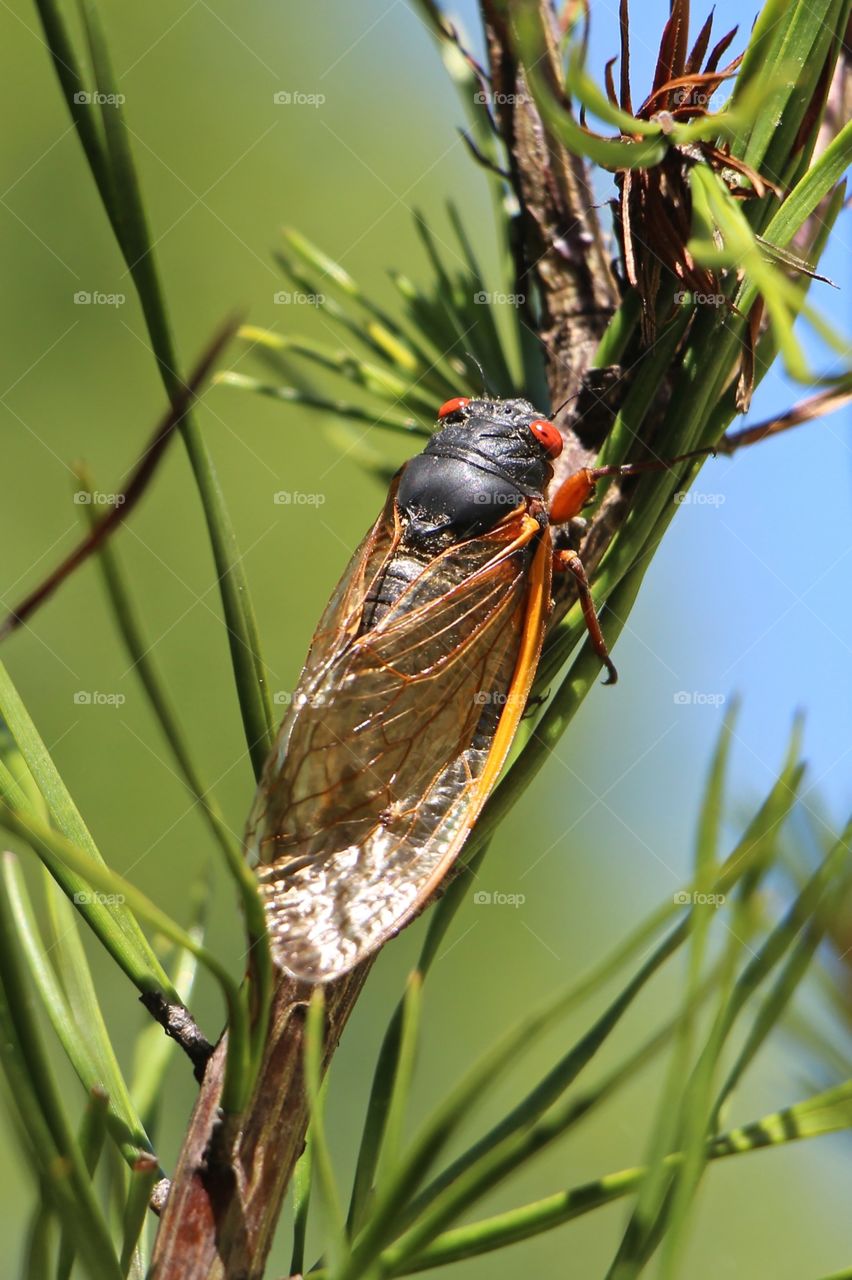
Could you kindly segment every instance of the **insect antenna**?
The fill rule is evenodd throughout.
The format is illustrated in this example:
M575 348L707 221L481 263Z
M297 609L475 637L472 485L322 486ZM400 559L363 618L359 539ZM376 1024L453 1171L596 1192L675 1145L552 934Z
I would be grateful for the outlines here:
M555 420L565 407L573 400L579 396L579 391L568 396L556 409L551 412L551 419Z
M465 354L469 360L473 362L479 370L482 382L482 393L484 397L492 398L492 393L488 386L483 366L477 357L471 351L466 351Z

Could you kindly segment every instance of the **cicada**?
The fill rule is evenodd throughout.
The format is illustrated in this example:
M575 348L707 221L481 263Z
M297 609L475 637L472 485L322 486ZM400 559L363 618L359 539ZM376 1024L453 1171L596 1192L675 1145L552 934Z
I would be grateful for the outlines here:
M391 484L384 508L351 561L318 626L302 673L261 779L248 825L248 855L254 858L276 963L295 977L311 982L327 981L351 969L409 922L432 897L461 851L504 765L530 694L548 620L554 562L574 573L593 643L615 680L580 559L573 551L554 551L552 527L579 513L606 467L570 475L548 506L547 496L562 443L561 432L526 400L457 397L438 410L438 429L422 452L402 467Z

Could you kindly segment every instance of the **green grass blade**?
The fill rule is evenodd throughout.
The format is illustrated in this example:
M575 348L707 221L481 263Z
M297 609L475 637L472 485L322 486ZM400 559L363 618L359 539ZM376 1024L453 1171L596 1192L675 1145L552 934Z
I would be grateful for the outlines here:
M53 1257L54 1216L50 1210L47 1190L43 1185L39 1190L39 1205L33 1216L27 1233L21 1271L21 1280L44 1280L51 1272Z
M142 1234L148 1217L150 1197L158 1175L156 1162L140 1162L138 1166L130 1175L129 1188L122 1221L122 1246L120 1264L123 1276L128 1276L134 1266L137 1276L142 1274L143 1245Z
M788 244L798 229L815 210L819 204L840 181L852 162L852 122L848 122L831 142L816 162L805 174L784 201L767 226L764 237L773 245L784 246Z
M663 1275L677 1275L676 1267L686 1230L688 1208L693 1201L706 1163L706 1137L718 1122L721 1105L762 1042L776 1022L802 974L802 961L808 959L818 939L807 936L822 932L814 920L830 889L835 889L837 878L848 859L852 828L851 824L784 916L743 969L720 1012L691 1079L687 1082L683 1104L684 1162L676 1177L666 1234ZM750 997L783 957L803 928L805 932L802 952L793 956L763 1004L735 1066L720 1093L715 1106L710 1106L712 1083L725 1044L736 1021ZM628 1268L624 1275L635 1274Z
M372 1260L404 1220L404 1210L427 1171L462 1119L466 1118L485 1086L516 1061L518 1052L530 1045L533 1034L551 1026L557 1004L553 1002L547 1009L519 1023L473 1067L453 1089L415 1139L398 1168L396 1178L376 1200L374 1209L355 1245L351 1269L343 1271L339 1280L352 1280ZM666 938L615 1001L571 1051L565 1055L534 1091L479 1143L436 1179L418 1201L418 1207L424 1204L501 1141L542 1113L568 1086L591 1059L646 983L682 942L687 933L682 923Z
M244 326L238 335L246 339L252 339L255 344L281 356L291 355L300 357L324 370L350 382L394 408L402 406L426 416L433 415L436 408L433 395L419 389L416 384L369 361L361 359L350 352L332 348L327 344L302 337L278 334L252 326Z
M251 1060L247 1009L243 991L214 954L201 945L168 915L125 879L92 858L88 852L49 827L33 814L12 808L6 800L0 799L0 823L28 844L51 871L63 866L73 871L89 888L123 900L137 916L146 921L170 940L194 954L216 980L219 985L228 1010L229 1030L229 1048L221 1106L228 1112L240 1110L251 1083Z
M320 307L324 317L348 340L353 341L386 363L389 368L400 371L408 378L431 388L436 396L448 397L442 376L434 365L430 365L428 354L415 352L399 332L394 333L376 319L363 315L356 300L344 294L343 305L334 297L322 291L325 280L310 267L303 269L286 254L277 252L272 255L282 271L295 286L306 294L323 298Z
M443 1190L433 1197L429 1187L414 1204L406 1218L413 1219L413 1225L392 1247L393 1258L399 1261L419 1256L424 1248L447 1226L456 1221L484 1196L506 1179L518 1173L524 1165L603 1105L621 1086L632 1081L639 1070L650 1061L671 1038L677 1028L679 1019L674 1018L656 1032L597 1084L583 1092L573 1094L548 1111L542 1119L521 1127L488 1150L482 1158L465 1170L452 1168L438 1179ZM702 1000L713 989L716 979L712 977L706 981L700 994Z
M295 1167L292 1183L293 1189L293 1247L290 1266L290 1276L302 1275L305 1269L305 1254L308 1222L310 1207L313 1176L313 1136L309 1125L306 1136L304 1150Z
M160 376L172 400L178 395L182 380L156 265L155 257L121 104L122 99L112 73L106 45L95 6L88 0L83 0L82 15L99 92L108 96L102 113L103 143L99 150L94 144L94 125L83 125L84 149L106 211L138 293ZM237 689L250 756L258 777L273 737L273 716L247 583L219 481L208 450L193 415L186 414L180 426L204 510L219 583ZM64 54L73 57L71 46L56 0L36 0L56 68ZM76 115L68 97L72 118Z
M87 1172L92 1178L97 1167L107 1134L107 1125L109 1101L105 1095L93 1091L80 1126L79 1142L80 1150ZM75 1240L71 1233L64 1231L61 1238L55 1275L57 1280L69 1280L73 1269L76 1251Z
M421 1014L422 975L416 970L410 975L404 997L399 1052L396 1060L383 1143L378 1156L377 1169L377 1195L381 1196L396 1174L401 1160L402 1142L406 1111L414 1068Z
M434 365L433 359L412 334L407 332L394 318L371 298L345 270L293 228L284 228L282 234L288 249L295 254L317 274L319 286L328 284L363 309L370 318L368 331L374 340L379 343L402 364L416 361L422 378L426 375Z
M323 1081L323 1064L325 1057L325 1001L322 987L315 987L309 1004L305 1032L305 1081L310 1110L314 1166L317 1186L326 1222L327 1247L335 1273L348 1264L350 1255L338 1189L325 1130L325 1087Z
M262 1011L253 1028L253 1055L258 1059L264 1042L272 984L272 961L267 939L266 920L255 877L244 858L240 839L231 831L194 762L184 733L143 634L136 607L113 545L105 541L100 548L99 561L107 593L129 657L140 679L187 788L195 800L224 856L226 867L239 892L247 931L247 951L251 958L252 976L258 987L258 1008ZM95 513L92 504L83 504L84 512ZM84 487L91 492L91 485L84 473Z
M103 865L103 860L93 840L4 667L0 661L0 713L17 745L48 808L52 821L61 833L84 850L90 858ZM88 901L84 899L80 904L81 913L133 983L143 992L162 992L170 999L177 997L165 973L132 914L122 902L106 906L97 901ZM85 892L86 886L73 875L69 876L60 869L60 885L71 898L77 892Z
M629 956L647 950L648 941L677 908L677 900L686 897L694 902L689 913L655 950L586 1036L570 1050L524 1099L494 1128L459 1157L429 1184L403 1217L405 1222L419 1215L448 1189L456 1187L470 1174L470 1187L478 1187L476 1167L488 1169L492 1153L504 1142L536 1121L573 1081L655 971L690 936L690 920L697 910L694 891L674 895L672 903L653 913L613 955L549 1009L548 1014L567 1011L575 999L587 995L620 968ZM802 771L797 761L801 738L797 727L793 732L785 760L776 783L721 868L710 890L715 895L728 894L742 877L749 876L768 862L780 829L796 797Z
M734 153L771 179L781 180L806 110L816 86L835 33L841 25L845 0L794 0L793 5L782 5L776 23L767 20L769 12L779 10L778 4L764 6L759 26L754 31L732 95L732 107L736 108L742 96L764 85L770 85L769 98L763 110L755 114L743 143L735 138Z
M107 1111L111 1132L126 1161L132 1165L144 1154L150 1154L151 1146L141 1121L133 1108L96 999L71 908L63 897L55 904L62 908L63 934L54 933L51 948L61 979L50 962L38 928L17 858L9 852L2 855L2 879L22 954L26 960L34 986L56 1034L84 1087L89 1094L101 1093L109 1100ZM68 970L72 956L80 963L76 973Z
M182 779L197 804L214 838L228 860L240 855L240 840L230 830L215 799L209 793L209 789L193 759L187 738L144 634L138 610L114 543L108 540L101 544L98 554L98 562L107 598L133 670L139 679L170 749ZM75 470L83 492L91 494L95 485L85 466L78 464ZM90 528L95 528L98 519L95 505L85 502L80 508Z
M710 1130L719 1125L722 1108L768 1035L777 1024L807 971L814 953L830 923L832 908L844 902L849 885L849 866L852 847L852 821L830 849L824 861L804 887L792 906L766 942L764 950L746 968L740 980L741 988L734 1016L744 1005L750 993L773 966L773 959L781 957L795 939L790 956L751 1023L747 1037L720 1091L711 1113Z
M379 1155L384 1137L393 1085L400 1059L405 1003L403 998L397 1006L385 1032L375 1068L362 1136L359 1148L346 1226L351 1236L355 1235L363 1222L374 1184ZM426 977L455 915L468 895L470 885L487 851L484 846L472 859L468 859L451 880L447 888L431 912L427 931L416 969L422 980Z
M644 1182L611 1274L625 1280L639 1264L632 1251L642 1258L647 1248L647 1237L656 1222L668 1195L670 1179L665 1156L679 1141L680 1109L672 1104L689 1075L698 1002L696 997L702 980L702 970L715 910L711 888L718 877L717 864L725 782L736 711L735 706L726 716L708 776L698 822L695 856L695 889L692 900L708 904L691 913L690 944L686 984L681 1004L676 1041L661 1090L647 1158L650 1173ZM726 1002L733 977L733 964L738 953L739 937L730 936L737 946L728 948L722 968L721 1001ZM703 1147L703 1131L691 1136ZM688 1161L691 1147L688 1136L685 1141Z
M413 1274L493 1251L536 1236L636 1192L647 1174L647 1168L638 1167L620 1171L485 1220L444 1233L415 1259L403 1261L392 1247L381 1256L384 1276ZM852 1081L839 1086L714 1139L708 1146L708 1159L714 1160L848 1129L852 1124ZM681 1154L675 1153L667 1158L674 1169L680 1162ZM318 1273L315 1280L323 1280L322 1273Z
M64 1111L39 1034L25 970L26 963L17 946L16 933L5 896L0 894L0 1055L14 1102L27 1134L29 1150L39 1176L61 1218L63 1227L71 1234L78 1254L93 1280L119 1280L121 1273L105 1220L99 1208L89 1176Z
M368 423L372 426L387 429L425 438L431 434L416 418L387 409L379 411L310 392L288 385L276 386L251 376L232 371L224 371L213 380L218 384L245 390L313 410L336 415L351 420Z

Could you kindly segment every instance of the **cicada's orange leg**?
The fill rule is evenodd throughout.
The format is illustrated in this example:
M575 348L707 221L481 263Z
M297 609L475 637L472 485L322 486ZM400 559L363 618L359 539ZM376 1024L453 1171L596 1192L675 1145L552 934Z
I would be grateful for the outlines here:
M554 553L554 571L567 570L573 575L577 584L579 598L586 627L593 646L608 674L604 683L610 685L617 682L618 676L617 670L610 656L599 622L586 573L579 554L572 550L559 550Z
M563 524L578 516L594 495L596 484L602 479L616 476L624 478L650 471L667 470L677 463L696 457L713 453L713 449L701 449L666 460L580 469L567 477L558 488L549 506L549 516L551 524ZM572 550L559 550L554 553L553 571L568 570L577 582L578 594L585 622L592 644L608 673L605 684L614 684L617 680L617 671L611 659L600 626L586 573L579 554Z
M681 462L703 456L715 455L715 450L710 447L689 452L669 459L581 469L571 474L563 481L550 502L549 517L552 524L562 524L579 515L593 496L598 481L612 477L626 478L649 472L667 470Z

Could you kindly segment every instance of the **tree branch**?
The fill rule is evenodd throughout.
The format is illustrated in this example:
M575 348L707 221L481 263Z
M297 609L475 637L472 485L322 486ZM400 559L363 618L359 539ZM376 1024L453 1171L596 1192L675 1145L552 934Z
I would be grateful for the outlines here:
M287 1187L303 1147L309 1114L303 1079L303 1034L311 987L282 977L275 991L266 1051L253 1097L243 1117L223 1116L219 1108L227 1039L223 1035L208 1065L161 1218L149 1280L251 1280L262 1275ZM371 960L326 988L327 1017L324 1068L328 1065L371 966Z

